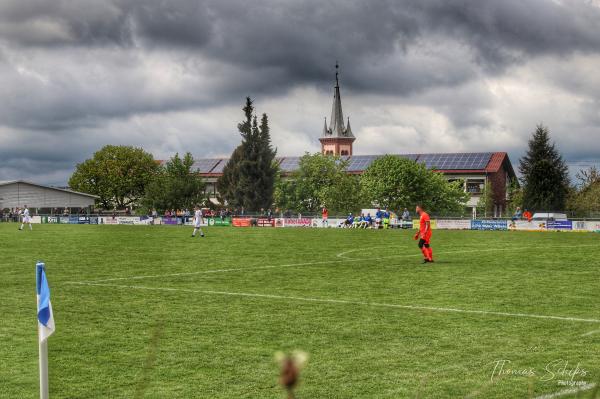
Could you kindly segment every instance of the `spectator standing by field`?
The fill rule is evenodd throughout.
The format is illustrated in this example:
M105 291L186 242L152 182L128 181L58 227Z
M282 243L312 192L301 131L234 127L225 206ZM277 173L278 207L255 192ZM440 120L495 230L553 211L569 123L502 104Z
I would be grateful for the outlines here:
M512 220L515 221L520 220L522 217L523 216L522 211L520 207L517 207L513 216Z
M379 229L382 224L383 218L383 213L381 209L381 208L378 207L376 211L375 218L375 222L374 227L377 229ZM369 215L370 217L370 214Z
M384 229L388 229L389 227L391 215L389 209L388 211L387 207L383 213L383 227Z
M322 210L322 222L323 226L329 226L328 223L328 209L325 207L323 207Z

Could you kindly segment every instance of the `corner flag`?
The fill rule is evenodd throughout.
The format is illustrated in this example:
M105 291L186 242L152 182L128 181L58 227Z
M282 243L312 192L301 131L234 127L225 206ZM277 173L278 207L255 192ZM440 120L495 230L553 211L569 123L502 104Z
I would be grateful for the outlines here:
M50 299L50 292L46 276L44 263L38 262L36 265L36 281L37 303L38 332L39 342L39 359L40 381L40 399L49 399L48 366L48 353L47 338L52 335L55 329L53 314Z
M45 341L54 332L55 328L51 304L50 301L50 291L45 271L45 264L39 261L36 266L37 272L37 294L38 312L37 312L39 331L39 338L40 342Z

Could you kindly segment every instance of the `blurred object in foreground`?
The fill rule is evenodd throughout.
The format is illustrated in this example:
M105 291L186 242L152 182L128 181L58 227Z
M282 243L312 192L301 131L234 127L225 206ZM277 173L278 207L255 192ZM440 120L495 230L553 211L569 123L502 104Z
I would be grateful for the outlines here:
M288 399L292 399L295 398L294 391L299 379L300 370L305 367L308 360L308 354L302 351L295 350L290 354L286 354L282 352L277 352L275 355L275 360L280 366L280 376L279 381L288 394Z

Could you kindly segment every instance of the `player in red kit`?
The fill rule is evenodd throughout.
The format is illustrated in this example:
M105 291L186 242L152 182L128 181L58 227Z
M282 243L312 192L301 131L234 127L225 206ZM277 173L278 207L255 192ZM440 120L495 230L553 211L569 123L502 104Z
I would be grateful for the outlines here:
M424 256L423 263L429 263L433 262L432 251L430 245L430 241L432 233L431 229L430 218L427 212L425 212L423 205L416 205L416 212L420 217L420 222L419 229L414 238L415 240L419 240L418 245L422 252Z

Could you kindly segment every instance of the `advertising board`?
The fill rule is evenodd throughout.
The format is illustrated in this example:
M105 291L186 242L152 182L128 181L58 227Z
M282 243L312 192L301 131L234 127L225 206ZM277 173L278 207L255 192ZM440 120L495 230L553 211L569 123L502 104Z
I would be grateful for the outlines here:
M497 230L508 230L508 224L506 220L471 220L471 230L484 230L488 231Z
M217 218L209 218L207 219L206 219L209 226L231 226L232 223L231 218L223 218L225 219Z
M558 221L550 221L546 222L546 229L549 230L573 230L573 226L571 221L569 220L560 220Z
M235 227L250 227L251 225L251 219L249 218L233 218L232 221L232 225Z
M283 221L283 227L310 227L312 224L312 220L309 218L284 218ZM280 227L277 223L276 226Z
M586 224L586 229L589 231L596 232L600 232L600 221L587 221Z
M257 221L257 226L260 227L275 227L275 221L274 219L262 218L258 218Z
M420 224L420 220L418 219L413 219L412 224L412 228L417 229L419 228ZM430 220L430 225L431 229L436 229L437 227L437 220L433 219ZM404 221L402 227L404 228L408 225Z
M518 220L516 221L509 221L508 226L509 230L528 231L546 231L546 222L532 221Z
M467 219L436 219L436 225L438 229L464 230L468 230L471 229L471 220Z

